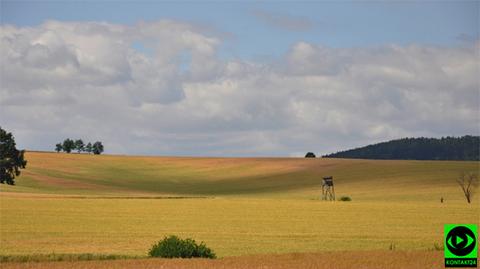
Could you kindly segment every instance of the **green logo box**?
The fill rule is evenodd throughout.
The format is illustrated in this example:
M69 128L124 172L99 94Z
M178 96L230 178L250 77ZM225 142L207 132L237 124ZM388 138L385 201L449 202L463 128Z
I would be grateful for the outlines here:
M478 257L478 226L475 224L445 224L444 229L444 247L445 267L477 267Z

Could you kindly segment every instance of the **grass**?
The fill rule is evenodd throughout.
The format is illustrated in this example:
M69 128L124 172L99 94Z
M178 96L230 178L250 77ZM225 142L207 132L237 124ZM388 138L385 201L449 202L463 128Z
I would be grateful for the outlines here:
M54 262L63 261L77 261L100 260L106 260L129 259L134 259L139 257L134 256L118 255L114 255L110 254L106 255L98 254L87 253L73 254L52 253L48 254L44 254L24 255L6 255L0 256L0 263L16 263L21 262L25 263L38 262L47 262L56 261Z
M128 196L192 196L274 198L312 199L318 197L321 177L327 175L334 175L337 197L347 194L355 201L436 201L443 197L447 201L464 199L454 180L464 171L479 171L479 162L415 161L346 160L338 159L268 158L201 158L117 156L27 152L26 157L29 162L27 168L17 180L17 186L0 186L2 192L14 192L67 195Z
M342 252L299 253L268 255L255 255L243 257L229 257L215 260L207 259L141 259L129 260L97 261L53 262L27 263L6 263L2 264L2 269L21 269L26 268L47 269L61 269L65 268L76 269L90 268L97 269L123 268L127 269L141 268L145 269L168 268L174 269L187 268L236 268L240 269L263 268L269 268L288 269L292 268L341 269L349 268L368 269L382 269L386 268L395 269L405 268L414 269L426 269L443 268L443 252L435 251L344 251Z
M221 266L231 261L232 267L245 268L255 263L273 264L276 257L288 264L291 253L310 252L317 254L299 254L299 261L314 269L321 262L315 257L334 250L332 257L346 251L356 258L367 250L386 259L398 259L399 264L412 263L411 251L425 258L425 263L431 266L435 251L425 251L442 248L437 242L443 242L443 224L448 223L478 223L479 211L478 195L472 204L467 204L455 180L462 171L479 171L479 162L345 160L337 159L249 158L194 158L103 156L28 152L26 157L29 162L27 168L17 180L17 186L0 185L0 254L7 259L24 259L19 257L47 257L53 252L74 259L91 252L94 257L145 257L151 245L166 236L172 234L205 242L222 259L217 263L199 262L198 267ZM347 195L353 199L348 203L319 201L321 176L334 175L336 197ZM110 261L111 265L101 261L87 264L101 268L130 267L131 261ZM165 261L149 260L134 260L146 268L152 268ZM5 268L22 268L16 263L4 262ZM50 268L49 262L39 262L39 268ZM428 266L404 266L398 268L428 268ZM189 263L180 261L177 268ZM335 268L346 268L340 263ZM259 259L244 255L256 255ZM68 263L67 267L78 268Z

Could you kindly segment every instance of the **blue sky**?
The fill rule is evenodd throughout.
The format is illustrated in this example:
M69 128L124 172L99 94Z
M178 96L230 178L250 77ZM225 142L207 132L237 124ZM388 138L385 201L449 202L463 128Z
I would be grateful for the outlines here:
M354 47L377 46L385 44L426 44L444 46L458 45L462 37L478 39L480 1L384 1L354 1L264 2L182 1L178 2L140 1L2 1L2 23L20 26L36 26L47 20L74 21L94 21L124 24L133 24L139 21L154 21L166 18L185 21L205 26L225 34L225 41L220 52L225 57L257 59L274 57L286 52L291 45L299 40L331 47ZM309 26L304 29L289 29L260 18L258 14L308 22Z
M479 56L479 1L374 1L244 2L76 1L1 1L0 62L2 66L0 96L0 126L14 134L19 147L34 150L52 150L55 144L67 138L104 142L106 153L120 154L206 156L301 156L310 150L319 155L403 137L430 137L480 135Z

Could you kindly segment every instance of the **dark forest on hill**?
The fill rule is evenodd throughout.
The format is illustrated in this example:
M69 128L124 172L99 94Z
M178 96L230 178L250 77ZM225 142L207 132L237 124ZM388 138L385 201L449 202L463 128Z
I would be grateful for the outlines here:
M480 155L479 151L480 143L480 136L472 136L468 135L460 137L424 138L406 138L389 141L349 150L339 152L323 156L329 158L347 158L370 159L416 160L480 160Z

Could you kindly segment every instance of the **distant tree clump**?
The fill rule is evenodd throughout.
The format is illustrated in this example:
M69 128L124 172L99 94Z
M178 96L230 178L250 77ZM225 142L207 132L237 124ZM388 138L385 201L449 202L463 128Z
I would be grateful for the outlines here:
M15 177L20 175L20 170L26 167L27 162L24 158L24 150L17 150L15 141L13 135L10 133L8 133L0 127L0 183L3 184L15 185Z
M98 141L94 143L92 147L92 152L96 155L97 155L101 154L104 150L103 144L99 141Z
M68 138L63 141L63 143L59 143L55 145L55 151L57 152L64 151L62 152L70 153L74 150L75 150L79 153L84 152L88 153L92 153L96 155L103 153L104 149L102 142L98 141L93 144L89 141L85 146L85 144L82 139L78 139L74 140Z
M85 152L90 153L92 153L93 149L93 147L91 143L89 142L85 147Z
M64 152L69 153L73 150L75 149L75 142L72 140L68 138L66 139L65 139L62 145L62 148Z
M363 147L335 153L323 156L330 158L348 158L371 159L388 159L411 160L463 160L476 161L480 160L480 136L471 136L467 135L462 137L443 137L439 139L433 138L406 138L370 145Z
M55 147L55 151L58 152L62 151L63 149L63 147L61 143L57 143Z
M308 152L307 154L306 152L305 158L314 158L317 156L312 152Z
M83 140L81 139L77 139L75 142L75 148L77 151L79 153L83 151L84 151L84 145L85 147Z

